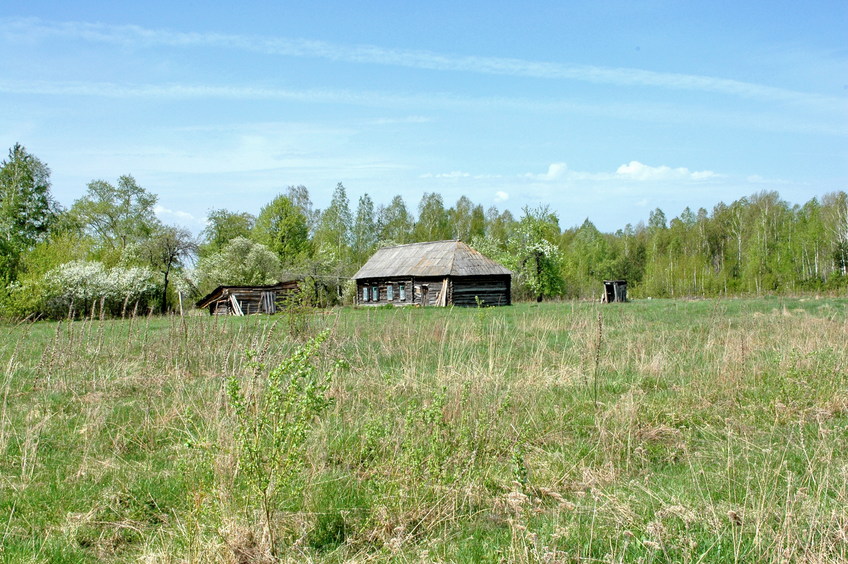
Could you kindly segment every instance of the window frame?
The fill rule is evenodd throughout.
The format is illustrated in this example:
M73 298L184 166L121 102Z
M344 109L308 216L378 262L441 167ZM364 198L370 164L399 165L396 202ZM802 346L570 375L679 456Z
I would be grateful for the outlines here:
M373 286L372 287L372 299L371 301L375 302L379 302L379 285L375 285Z

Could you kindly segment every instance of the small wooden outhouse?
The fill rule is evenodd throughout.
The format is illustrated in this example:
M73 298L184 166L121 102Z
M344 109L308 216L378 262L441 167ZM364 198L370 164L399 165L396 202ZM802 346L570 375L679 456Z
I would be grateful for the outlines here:
M604 293L602 299L603 303L622 302L627 302L627 284L626 280L604 280Z

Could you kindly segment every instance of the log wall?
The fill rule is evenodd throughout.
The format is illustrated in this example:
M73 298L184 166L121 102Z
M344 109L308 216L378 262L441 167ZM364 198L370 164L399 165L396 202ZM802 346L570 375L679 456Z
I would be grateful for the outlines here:
M355 303L359 305L382 305L389 304L398 306L415 304L421 306L455 305L459 306L474 307L478 305L478 296L483 306L495 306L510 305L511 280L509 276L476 276L472 277L429 277L425 278L417 277L367 279L357 280L357 291ZM404 300L400 300L399 287L400 283L404 284L406 296ZM393 286L393 300L388 300L388 285ZM375 301L373 292L376 286L378 294ZM363 292L367 289L368 294L366 299Z
M456 306L477 307L479 298L481 306L497 306L510 305L511 280L509 276L481 276L479 277L457 277L452 279L451 303Z

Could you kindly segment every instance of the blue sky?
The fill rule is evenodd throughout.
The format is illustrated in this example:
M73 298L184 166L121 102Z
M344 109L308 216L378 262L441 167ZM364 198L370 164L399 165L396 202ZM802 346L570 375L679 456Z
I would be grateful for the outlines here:
M5 5L0 16L0 141L4 152L18 141L51 167L54 196L67 207L83 194L88 181L132 174L141 185L159 196L159 218L200 231L209 208L255 213L288 185L306 184L317 207L326 207L336 184L343 181L354 209L359 196L366 192L380 205L400 193L413 211L425 192L439 192L449 207L463 194L480 204L519 213L524 206L551 205L564 229L588 218L606 232L646 220L650 210L660 206L672 218L686 206L707 208L764 190L776 190L788 201L798 204L848 185L848 2L829 2L541 2L489 2L321 2L172 3L23 2Z

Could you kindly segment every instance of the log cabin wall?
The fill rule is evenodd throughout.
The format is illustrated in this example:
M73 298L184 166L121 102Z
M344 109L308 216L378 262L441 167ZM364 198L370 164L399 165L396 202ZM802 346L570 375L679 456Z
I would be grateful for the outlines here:
M407 305L417 303L413 301L413 279L410 277L399 277L397 278L369 279L357 281L357 290L355 303L358 305ZM403 297L401 297L401 285L403 285ZM389 299L390 291L388 286L391 286L391 299ZM374 293L376 287L377 294Z
M511 304L510 293L510 276L480 276L478 277L452 277L452 290L450 296L452 305L469 307L478 306L478 298L481 306L502 306Z
M444 277L415 277L413 282L414 294L414 303L423 306L433 306L438 305L439 295L444 284ZM447 300L446 304L451 303Z
M398 306L413 304L423 306L452 305L470 307L478 306L478 297L482 306L495 306L510 305L510 276L476 276L474 277L415 277L372 279L358 280L357 286L356 304L373 306L389 304ZM404 285L404 299L400 299L400 284ZM389 292L388 286L392 286L392 299L388 300ZM445 297L440 296L446 290Z

